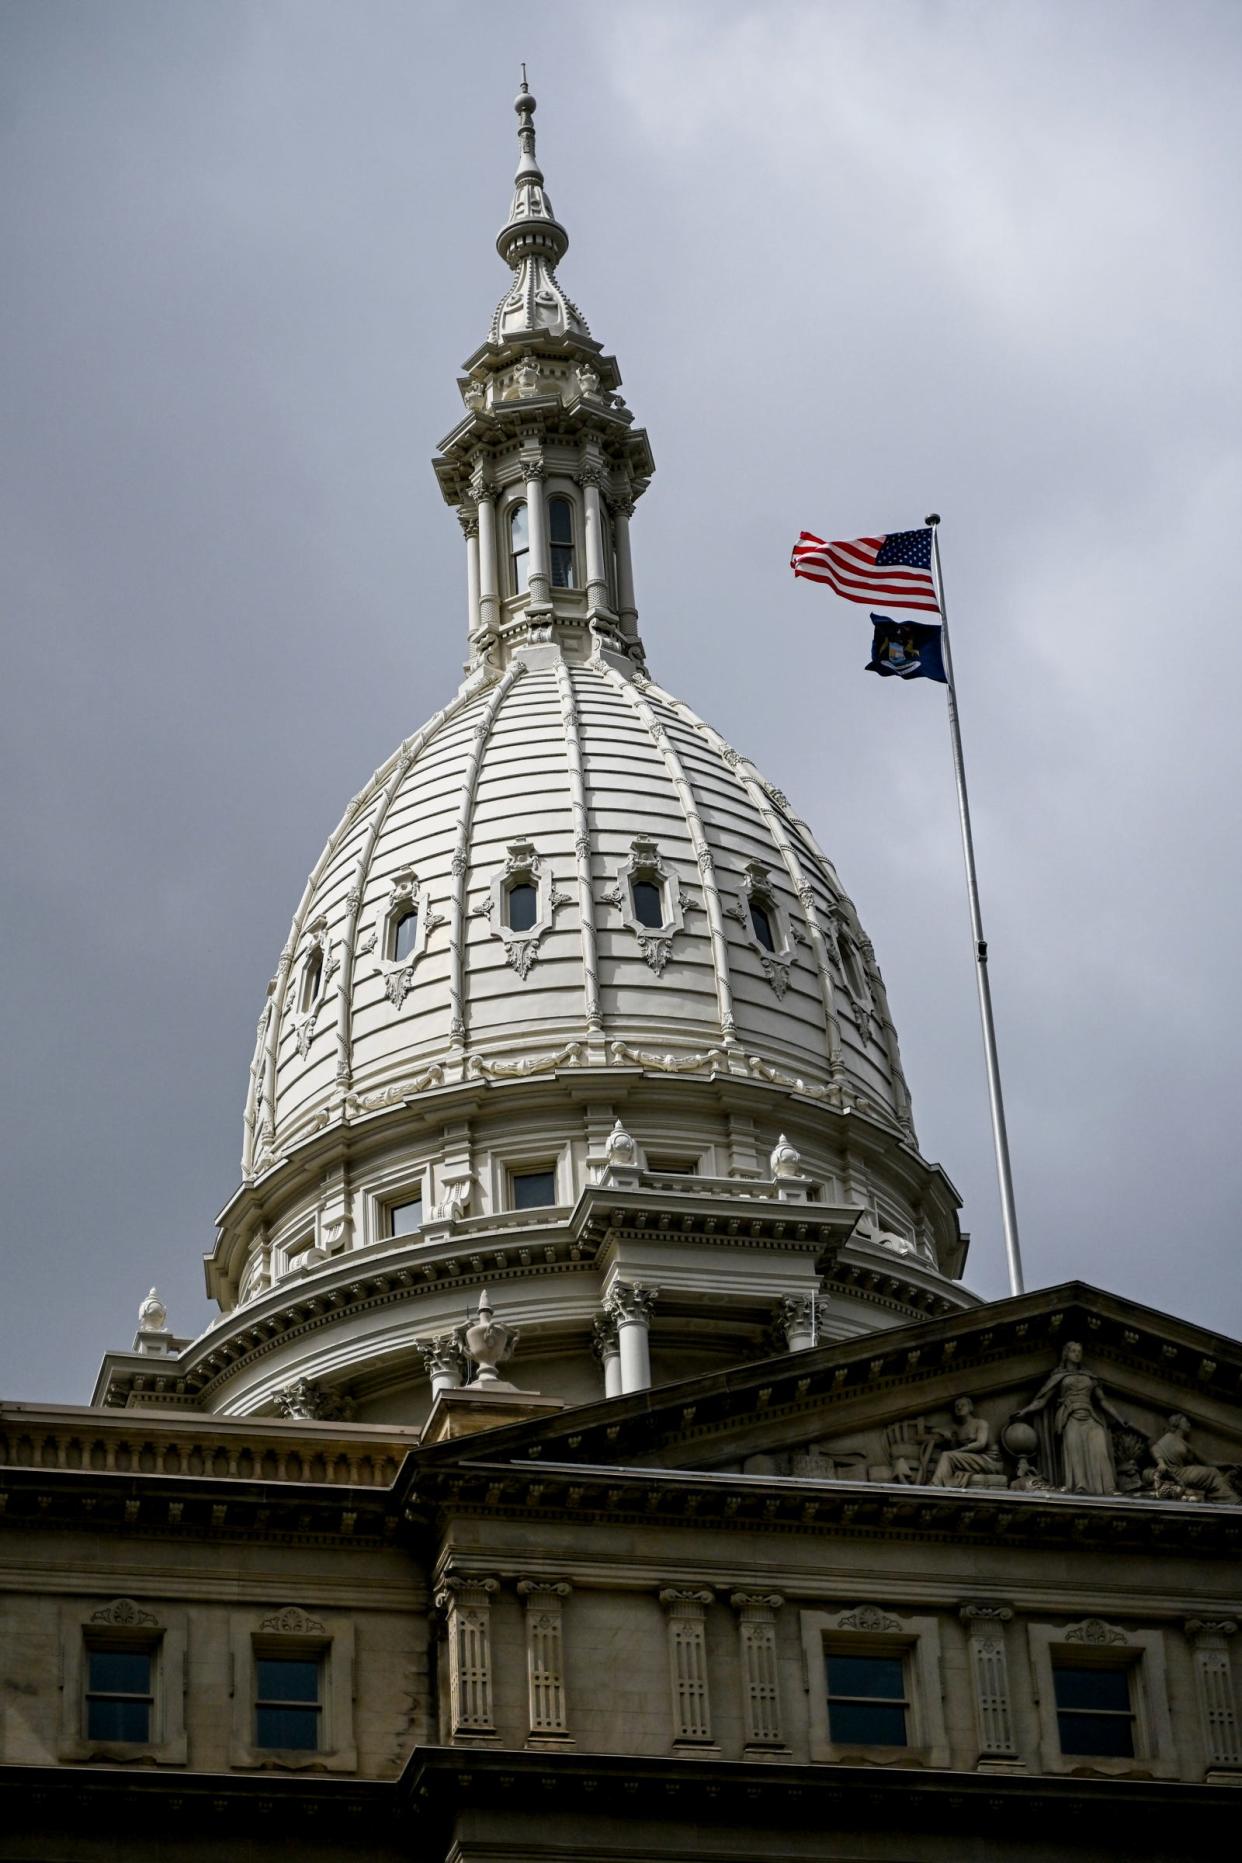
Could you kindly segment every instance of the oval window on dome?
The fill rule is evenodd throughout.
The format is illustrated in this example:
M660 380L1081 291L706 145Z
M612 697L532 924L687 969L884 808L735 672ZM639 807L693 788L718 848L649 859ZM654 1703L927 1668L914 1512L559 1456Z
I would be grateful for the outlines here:
M512 507L509 520L511 581L512 594L519 595L527 593L529 588L529 532L528 507L524 501Z
M775 953L776 943L771 916L766 906L759 900L752 898L749 907L751 924L755 938L766 952Z
M300 1013L307 1014L317 1001L322 983L323 969L323 950L317 944L308 955L303 970L299 1003Z
M575 586L575 561L573 509L569 499L562 497L553 497L549 502L549 528L552 587L568 588Z
M516 932L529 932L536 924L538 903L536 887L528 882L522 881L509 888L506 897L506 912L508 928Z
M390 955L393 961L402 962L413 955L417 939L418 919L417 907L409 906L393 922L390 938L391 946Z
M634 915L640 925L650 929L658 929L665 923L663 888L652 879L635 879L632 884L632 895Z

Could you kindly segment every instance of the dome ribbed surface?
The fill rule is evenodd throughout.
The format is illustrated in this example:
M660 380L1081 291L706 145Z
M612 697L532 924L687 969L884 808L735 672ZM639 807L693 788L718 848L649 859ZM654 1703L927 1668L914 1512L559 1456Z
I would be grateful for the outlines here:
M251 1178L324 1125L460 1079L517 1077L556 1066L657 1065L666 1071L747 1073L862 1109L909 1134L909 1104L881 979L850 903L807 829L748 761L671 695L599 657L573 666L549 647L529 649L488 685L470 684L385 764L352 803L308 881L259 1028L247 1106L244 1172ZM506 888L516 883L537 894L534 934L506 927ZM636 914L634 884L644 878L657 889L663 922L646 926ZM419 916L413 952L396 956L395 925L414 908Z

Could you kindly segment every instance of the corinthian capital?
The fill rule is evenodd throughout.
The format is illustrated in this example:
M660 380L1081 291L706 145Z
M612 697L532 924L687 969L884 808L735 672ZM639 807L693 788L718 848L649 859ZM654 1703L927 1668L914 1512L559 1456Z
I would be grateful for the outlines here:
M605 1311L617 1324L630 1323L649 1324L653 1306L658 1296L658 1290L648 1288L640 1283L616 1282L605 1303Z

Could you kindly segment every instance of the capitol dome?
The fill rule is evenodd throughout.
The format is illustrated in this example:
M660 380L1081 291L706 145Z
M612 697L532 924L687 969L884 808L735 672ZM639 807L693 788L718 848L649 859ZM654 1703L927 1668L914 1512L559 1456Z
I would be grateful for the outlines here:
M419 1422L438 1387L461 1375L461 1318L483 1293L522 1332L521 1385L572 1402L623 1387L617 1333L643 1327L643 1352L627 1357L625 1388L967 1304L956 1196L941 1170L920 1157L889 1004L872 947L831 865L780 789L648 671L634 590L629 520L654 471L650 448L619 392L620 374L556 279L569 237L553 216L535 155L532 95L517 98L521 154L513 206L497 244L513 279L459 384L464 412L435 459L437 481L465 531L469 666L458 693L394 752L351 801L310 875L261 1010L246 1095L241 1186L222 1215L206 1278L222 1315L200 1340L106 1359L98 1399L242 1412L351 1413L362 1421Z

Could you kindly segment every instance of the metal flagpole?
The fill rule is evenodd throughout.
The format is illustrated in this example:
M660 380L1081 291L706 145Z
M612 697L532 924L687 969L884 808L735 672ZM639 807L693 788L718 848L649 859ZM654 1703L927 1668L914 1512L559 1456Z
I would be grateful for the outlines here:
M942 617L941 640L947 683L947 702L972 932L975 948L977 982L987 1074L995 1157L1001 1198L1002 1219L1011 1290L1016 1295L1024 1291L1017 1221L988 973L988 948L983 931L953 666L938 533L940 515L932 513L925 520L933 533L936 575Z

